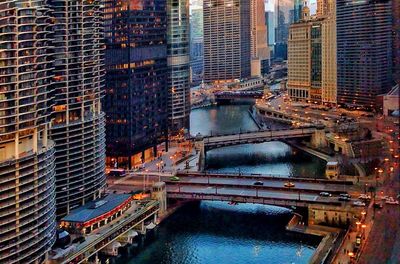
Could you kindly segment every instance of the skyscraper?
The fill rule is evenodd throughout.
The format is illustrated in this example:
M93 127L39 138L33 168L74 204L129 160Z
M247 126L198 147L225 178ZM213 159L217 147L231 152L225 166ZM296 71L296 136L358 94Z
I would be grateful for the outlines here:
M191 9L190 22L190 53L191 75L191 80L194 84L202 82L203 76L203 43L204 45L203 38L203 7L196 6Z
M104 87L104 54L102 12L102 0L49 0L55 20L54 33L54 39L55 53L54 57L55 67L54 87L55 91L54 119L51 131L51 138L56 142L56 188L57 216L61 217L68 214L70 210L98 197L105 185L105 141L104 114L102 110L100 101Z
M190 57L189 46L190 42L189 11L189 0L167 0L167 42L168 64L168 78L169 100L168 104L169 110L169 128L170 133L175 134L189 129L190 115L191 106L190 101Z
M264 0L251 0L251 57L252 61L251 66L251 76L260 76L264 73L268 72L269 62L269 50L267 40L267 30L265 20L265 13Z
M275 31L274 16L274 12L268 11L266 11L265 14L265 21L267 29L267 34L268 44L270 48L273 47L273 46L275 42Z
M343 105L347 105L362 106L372 108L376 107L376 96L386 92L391 88L392 66L392 34L391 36L392 22L391 1L338 0L337 1L337 58L338 104Z
M324 10L322 25L322 80L322 103L330 105L337 105L337 50L336 27L336 8L334 0L324 0L327 2L332 4L328 4L329 8Z
M0 263L43 263L46 252L50 250L55 240L55 183L54 142L48 139L48 132L50 124L51 104L50 88L53 68L52 60L51 33L51 22L45 1L1 1L0 6L0 158L0 221L1 225L0 240Z
M204 0L203 5L204 55L204 81L209 82L238 79L250 77L251 73L250 28L250 0Z
M308 21L306 21L299 23L295 23L291 25L289 33L288 48L288 81L287 83L288 93L291 98L296 101L306 101L310 100L312 61L311 36L312 22Z
M393 30L393 49L392 47L393 55L393 78L397 83L398 84L400 84L400 0L392 0L393 20L392 18Z
M309 16L309 8L305 5L303 8L303 16L301 20L291 25L289 34L288 65L288 88L289 94L295 101L309 101L315 103L322 103L332 105L336 105L336 36L335 9L334 5L322 15Z
M303 0L294 0L294 22L299 22L302 17Z
M165 0L128 1L124 0L106 0L105 5L106 61L106 93L103 103L106 112L107 144L107 161L111 166L126 167L131 168L138 165L156 155L158 143L166 142L168 131L168 92L167 79L168 75L167 58L167 17Z

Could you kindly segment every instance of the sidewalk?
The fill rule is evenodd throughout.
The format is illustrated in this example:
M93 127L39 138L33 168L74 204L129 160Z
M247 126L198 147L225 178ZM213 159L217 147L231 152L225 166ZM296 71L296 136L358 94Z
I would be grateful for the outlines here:
M184 157L178 156L179 147L174 146L169 148L168 152L164 152L161 156L149 162L144 163L141 168L141 172L153 172L168 173L166 172L173 173L179 170L183 170L187 169L186 166L186 161L189 161L189 171L197 171L198 154L196 154L195 148L192 148L191 152Z

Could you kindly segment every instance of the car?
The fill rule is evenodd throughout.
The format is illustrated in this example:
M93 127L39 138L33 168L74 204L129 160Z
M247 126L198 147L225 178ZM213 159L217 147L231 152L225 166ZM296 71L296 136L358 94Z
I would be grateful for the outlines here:
M318 195L326 197L330 197L333 195L328 192L320 192L320 194Z
M361 235L357 235L356 237L356 241L355 245L356 247L360 247L362 239L362 236Z
M365 207L366 205L366 203L359 201L354 201L353 204L355 206Z
M177 176L173 176L168 179L171 181L178 181L181 179Z
M339 196L338 200L341 201L349 201L352 200L348 197L343 196Z
M286 187L290 188L295 187L295 184L289 181L284 183L284 187Z
M360 200L366 201L370 201L371 200L371 196L366 194L362 194L357 198Z
M262 186L264 183L260 181L257 181L253 183L253 185Z
M399 201L395 200L391 197L388 199L387 198L385 203L388 204L399 205Z
M340 193L339 196L342 197L346 197L350 199L352 197L347 193Z

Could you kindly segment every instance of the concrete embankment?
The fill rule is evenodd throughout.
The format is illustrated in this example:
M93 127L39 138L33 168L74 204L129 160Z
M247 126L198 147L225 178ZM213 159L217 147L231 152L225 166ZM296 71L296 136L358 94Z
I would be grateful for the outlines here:
M285 143L293 147L303 151L319 158L328 162L333 160L333 158L326 154L319 151L315 150L303 145L288 140L284 140Z
M286 230L299 233L311 235L319 236L323 237L321 241L309 262L310 263L320 264L321 263L330 263L326 261L331 257L332 253L332 249L335 248L335 244L340 242L340 235L343 231L342 229L336 228L317 225L305 226L302 221L302 216L295 213L294 215L286 227Z

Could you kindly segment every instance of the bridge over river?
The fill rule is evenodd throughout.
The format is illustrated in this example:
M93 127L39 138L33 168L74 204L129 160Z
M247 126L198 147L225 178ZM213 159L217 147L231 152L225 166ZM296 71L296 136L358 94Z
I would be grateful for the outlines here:
M325 141L325 127L316 125L317 126L311 126L299 128L274 129L242 132L231 134L224 134L201 137L201 135L195 137L197 148L200 148L199 169L202 171L204 167L206 158L206 152L211 149L242 144L246 144L261 143L276 140L280 140L300 138L308 138L313 146L317 148Z
M344 193L349 193L355 196L359 194L352 182L344 181L335 181L319 179L299 178L283 178L271 175L239 175L199 173L187 172L189 173L178 173L179 181L167 181L167 194L168 198L188 200L209 200L253 203L273 205L287 207L302 207L312 211L313 216L320 221L321 216L315 215L315 211L323 212L322 219L329 214L335 214L336 217L340 216L344 219L349 219L352 214L358 214L361 209L353 204L357 199L353 198L349 201L339 201L339 194ZM328 192L333 196L321 196L320 192ZM285 187L285 183L289 182L295 185L292 187ZM262 182L262 185L255 185L257 181Z

